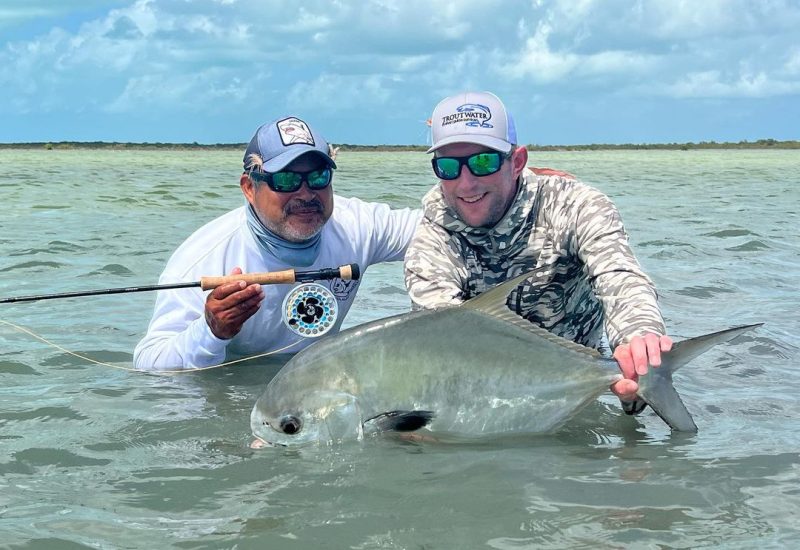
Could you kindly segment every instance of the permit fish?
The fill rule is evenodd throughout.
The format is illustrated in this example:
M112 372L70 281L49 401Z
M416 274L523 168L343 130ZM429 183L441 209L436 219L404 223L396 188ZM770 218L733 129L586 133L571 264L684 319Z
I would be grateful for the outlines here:
M515 314L506 305L507 295L531 274L525 273L459 305L441 309L410 312L357 326L309 346L290 359L268 384L251 411L252 435L268 444L286 446L362 439L372 434L412 432L443 440L473 440L490 437L553 432L622 377L616 362L592 349L555 335ZM673 430L694 432L698 429L672 383L673 372L717 344L724 343L759 325L746 325L678 342L669 353L662 355L662 365L639 378L639 394Z

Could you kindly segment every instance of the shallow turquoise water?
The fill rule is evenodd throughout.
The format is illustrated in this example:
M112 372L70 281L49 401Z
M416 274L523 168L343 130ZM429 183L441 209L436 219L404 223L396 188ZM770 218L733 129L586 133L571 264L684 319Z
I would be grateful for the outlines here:
M800 543L799 515L800 446L796 334L800 331L800 153L792 151L634 152L532 153L531 164L566 169L603 190L618 203L639 259L657 283L670 331L677 339L744 323L765 322L764 328L703 356L677 375L676 384L701 428L697 436L673 437L652 414L636 420L620 416L612 398L602 398L560 433L502 446L448 447L380 441L321 449L249 450L249 411L266 380L280 367L280 359L216 371L172 376L153 376L91 364L0 323L0 521L3 545L16 548L64 547L68 542L92 548L462 548L729 547L792 547ZM0 151L0 296L153 284L172 250L196 227L243 202L238 188L239 152ZM132 348L147 327L154 298L150 294L131 294L0 306L0 319L18 324L69 350L97 360L129 367ZM335 181L337 193L404 206L414 206L433 181L426 155L419 153L342 153ZM370 268L348 325L404 311L408 306L398 264Z

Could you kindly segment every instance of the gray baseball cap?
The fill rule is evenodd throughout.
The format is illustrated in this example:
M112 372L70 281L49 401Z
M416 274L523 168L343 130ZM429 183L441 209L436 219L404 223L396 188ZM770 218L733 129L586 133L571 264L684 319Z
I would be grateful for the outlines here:
M507 154L517 142L515 126L512 118L499 98L490 92L463 92L444 99L435 107L431 120L432 145L426 152L432 153L442 146L453 143L472 143L482 145Z
M259 127L246 149L243 159L244 170L248 171L256 167L260 167L262 171L272 173L280 171L297 158L306 153L312 153L318 155L332 168L336 168L336 164L330 156L329 146L323 137L302 120L293 116L275 120ZM258 156L256 160L252 155Z

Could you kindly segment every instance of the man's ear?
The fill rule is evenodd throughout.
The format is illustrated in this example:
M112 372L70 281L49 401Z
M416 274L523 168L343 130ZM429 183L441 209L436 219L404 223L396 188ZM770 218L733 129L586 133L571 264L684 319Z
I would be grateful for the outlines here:
M527 148L523 146L519 146L514 150L512 158L512 169L514 178L517 179L525 168L527 166L528 156Z
M255 185L251 178L245 173L243 173L240 179L240 187L243 193L250 204L254 204L255 200Z

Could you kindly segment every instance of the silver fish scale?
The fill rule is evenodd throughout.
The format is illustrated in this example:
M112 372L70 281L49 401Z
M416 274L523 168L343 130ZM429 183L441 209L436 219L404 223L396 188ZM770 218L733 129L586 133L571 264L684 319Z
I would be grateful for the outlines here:
M402 410L429 410L436 414L429 431L469 436L519 432L534 433L550 431L568 419L582 406L595 399L620 375L613 361L598 358L593 354L579 352L519 327L464 306L438 311L418 312L388 321L379 321L340 334L337 338L320 341L296 356L287 376L277 375L259 401L262 408L269 402L279 403L288 395L301 402L304 393L341 391L356 397L360 417L351 420L358 423L387 411ZM314 416L322 417L329 411L320 409ZM391 333L380 329L391 323ZM272 415L282 414L277 405Z

